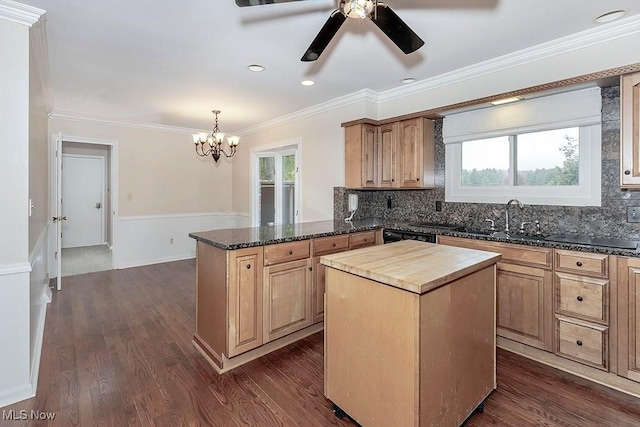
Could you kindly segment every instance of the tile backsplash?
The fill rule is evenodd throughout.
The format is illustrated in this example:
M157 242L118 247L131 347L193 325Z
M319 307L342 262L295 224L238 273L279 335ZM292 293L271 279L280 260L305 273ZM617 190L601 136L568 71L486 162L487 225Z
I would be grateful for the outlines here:
M626 206L640 206L640 192L620 189L619 180L620 156L620 87L602 88L602 207L589 207L525 205L523 211L512 205L509 212L511 229L517 229L521 222L539 220L544 234L563 233L577 233L597 237L612 237L640 239L640 224L626 222ZM435 165L436 169L435 188L431 190L352 190L341 187L334 188L334 219L343 219L348 215L347 208L348 194L354 193L359 195L359 208L354 217L358 219L374 217L387 220L410 221L422 221L457 224L462 224L475 229L488 229L487 218L494 220L499 231L504 228L504 204L445 202L444 181L445 154L442 139L442 119L435 122ZM436 212L436 201L441 202L442 211ZM533 224L526 226L533 231Z

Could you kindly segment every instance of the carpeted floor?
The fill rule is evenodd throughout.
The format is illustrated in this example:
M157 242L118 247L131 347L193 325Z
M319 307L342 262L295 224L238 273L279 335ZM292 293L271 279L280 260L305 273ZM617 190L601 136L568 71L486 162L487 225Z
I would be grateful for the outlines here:
M108 270L112 270L112 253L107 245L90 246L73 248L66 248L62 249L62 277L86 273Z

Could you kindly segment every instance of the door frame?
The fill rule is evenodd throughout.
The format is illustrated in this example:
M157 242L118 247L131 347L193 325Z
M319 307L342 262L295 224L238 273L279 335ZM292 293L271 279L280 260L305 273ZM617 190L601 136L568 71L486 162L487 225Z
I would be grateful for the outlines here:
M300 167L302 155L302 138L295 138L250 148L251 193L250 197L251 223L253 227L259 227L259 216L260 207L257 201L259 192L258 177L258 171L259 157L264 157L271 154L280 156L288 154L295 153L297 169L294 194L296 215L294 215L294 223L300 222L302 211L301 206L302 168ZM276 204L280 203L279 199L276 194ZM276 220L279 215L276 214Z
M49 182L50 194L48 230L48 269L50 278L57 278L57 290L61 290L62 283L59 262L61 254L57 256L58 238L56 225L52 218L57 216L57 184L59 177L61 181L61 171L58 167L58 154L62 159L62 152L58 153L57 145L60 138L60 148L64 142L87 144L102 145L110 147L107 157L110 164L109 180L104 185L109 188L109 201L111 220L111 234L112 268L118 268L117 248L118 206L118 173L119 167L118 162L119 156L118 152L119 140L112 140L68 135L61 133L51 133L49 143L49 167L50 171Z
M63 149L62 158L63 156L63 165L64 163L64 158L75 158L96 159L101 161L102 165L102 170L101 197L100 201L102 208L100 214L100 221L101 233L100 238L101 244L107 244L106 233L106 216L104 207L106 206L105 202L106 198L106 192L108 185L107 179L106 160L107 160L106 156L91 155L85 154L65 154ZM64 177L64 172L62 172L62 173Z

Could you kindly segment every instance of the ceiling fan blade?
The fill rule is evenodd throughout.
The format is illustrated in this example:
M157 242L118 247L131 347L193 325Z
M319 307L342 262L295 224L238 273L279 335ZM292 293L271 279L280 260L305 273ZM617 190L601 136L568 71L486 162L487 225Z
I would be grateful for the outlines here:
M337 8L330 16L321 29L307 50L302 57L300 61L308 62L317 60L345 21L347 17Z
M305 0L236 0L236 5L240 7L263 5L281 3L297 1L307 1Z
M376 8L371 14L371 19L375 25L383 31L389 38L395 44L406 54L412 53L424 45L424 41L394 12L385 3L378 3Z

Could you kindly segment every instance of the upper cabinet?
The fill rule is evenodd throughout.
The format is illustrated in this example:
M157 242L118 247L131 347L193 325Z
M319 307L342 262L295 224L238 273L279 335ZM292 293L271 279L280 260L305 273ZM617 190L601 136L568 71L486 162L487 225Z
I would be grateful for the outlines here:
M423 117L407 120L383 124L378 126L366 123L355 124L345 127L345 187L350 188L434 188L434 122Z
M633 73L635 74L623 75L621 79L621 173L621 186L624 188L640 188L640 73Z

